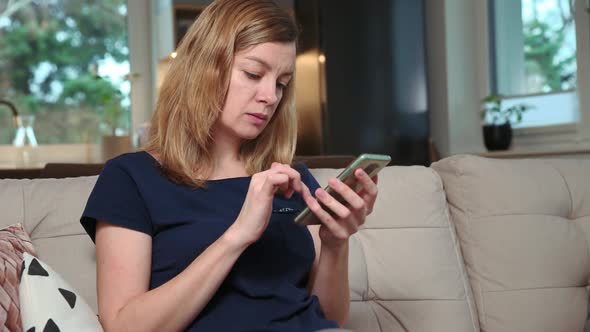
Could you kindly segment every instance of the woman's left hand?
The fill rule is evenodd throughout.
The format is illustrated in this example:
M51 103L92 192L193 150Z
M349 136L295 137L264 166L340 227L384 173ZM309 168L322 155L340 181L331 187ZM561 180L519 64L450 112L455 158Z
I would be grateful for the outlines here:
M315 192L316 198L310 195L304 195L305 200L310 209L322 223L319 232L320 238L322 242L322 246L335 247L339 247L347 243L349 237L358 231L359 227L364 224L367 215L371 213L377 197L377 179L376 175L372 180L361 168L354 171L354 175L361 186L361 190L357 193L352 189L341 181L335 178L331 178L328 182L329 186L344 199L344 204L341 203L323 189L319 188ZM321 207L318 201L322 203L328 209L334 213L331 214Z

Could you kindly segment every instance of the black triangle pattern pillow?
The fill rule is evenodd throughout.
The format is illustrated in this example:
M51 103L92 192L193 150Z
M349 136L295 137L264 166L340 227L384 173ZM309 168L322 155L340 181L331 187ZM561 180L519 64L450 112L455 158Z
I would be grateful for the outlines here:
M91 332L103 331L96 315L88 305L65 280L45 263L32 255L24 254L19 290L23 331L30 332L54 332L87 331Z

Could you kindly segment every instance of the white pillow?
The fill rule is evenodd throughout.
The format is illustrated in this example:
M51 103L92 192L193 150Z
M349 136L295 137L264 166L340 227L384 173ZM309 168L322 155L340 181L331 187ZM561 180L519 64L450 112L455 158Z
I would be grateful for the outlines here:
M23 331L45 331L58 332L81 331L103 331L96 315L84 300L78 295L74 289L46 264L37 258L25 252L23 258L23 266L19 291Z

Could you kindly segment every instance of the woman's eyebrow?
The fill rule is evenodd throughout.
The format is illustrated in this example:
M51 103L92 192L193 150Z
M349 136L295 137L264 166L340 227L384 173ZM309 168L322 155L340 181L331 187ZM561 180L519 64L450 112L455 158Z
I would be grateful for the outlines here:
M270 70L273 68L272 67L269 63L262 59L258 57L254 56L246 56L245 59L253 61L258 63L262 65L266 70ZM291 70L280 75L283 76L291 76L293 75L293 71Z
M265 67L266 69L270 70L271 68L270 64L264 60L260 58L253 56L246 56L245 59L246 59L257 62L258 63Z

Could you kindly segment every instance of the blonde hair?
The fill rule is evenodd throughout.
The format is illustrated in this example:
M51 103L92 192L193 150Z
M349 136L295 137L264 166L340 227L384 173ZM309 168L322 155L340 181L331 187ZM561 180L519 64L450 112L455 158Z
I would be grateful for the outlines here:
M149 138L144 149L157 154L163 173L174 182L202 188L212 171L213 158L211 149L213 144L211 129L219 117L226 98L235 54L250 47L267 42L297 42L297 29L292 18L271 0L217 0L207 7L188 31L176 51L178 55L172 61L167 75L162 84L151 124ZM284 91L283 96L272 119L258 137L243 144L239 155L245 163L247 173L252 174L269 168L272 162L291 163L295 151L297 124L294 102L293 84L289 84Z

